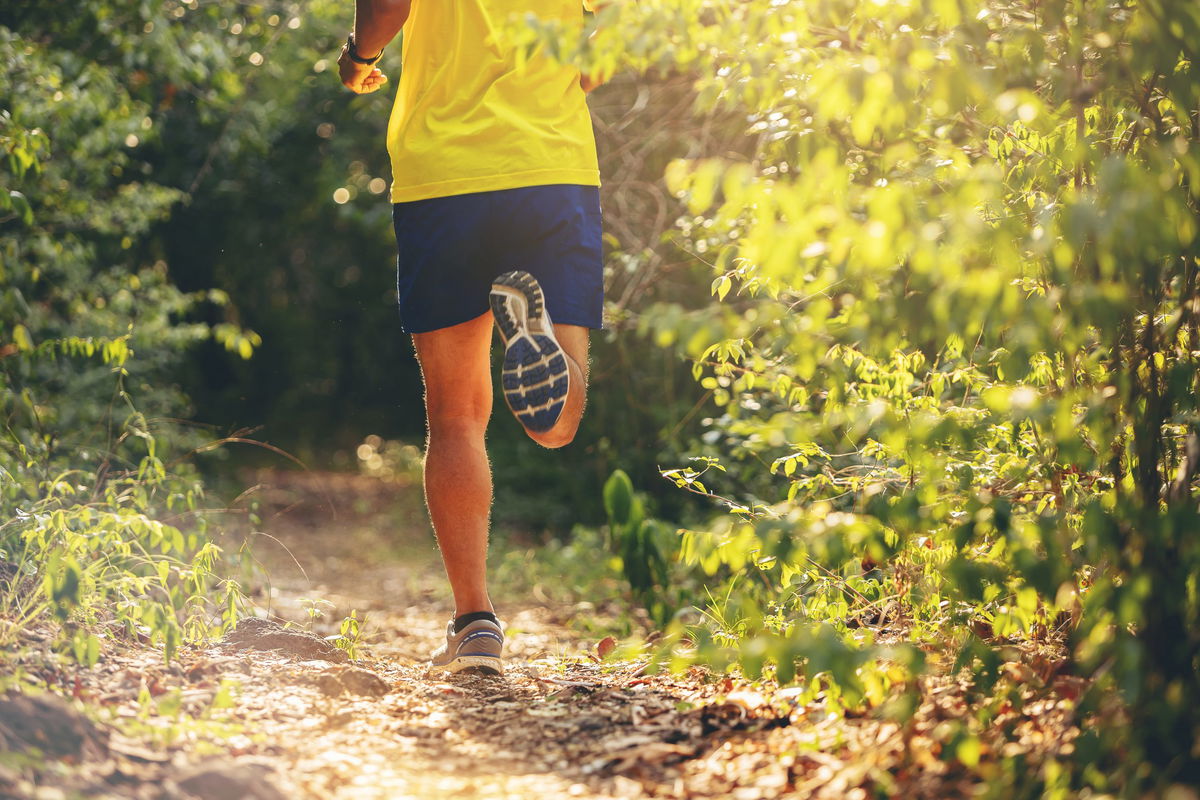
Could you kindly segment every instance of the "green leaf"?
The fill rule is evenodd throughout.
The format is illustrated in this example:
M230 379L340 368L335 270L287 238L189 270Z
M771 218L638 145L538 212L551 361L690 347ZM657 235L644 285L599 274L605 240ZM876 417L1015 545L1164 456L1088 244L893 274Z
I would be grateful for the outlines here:
M732 286L732 279L727 275L722 275L715 279L712 284L712 293L717 296L718 301L723 301Z
M12 207L26 225L32 225L34 218L32 209L25 195L19 191L13 190L9 190L9 201Z
M18 324L14 326L12 336L14 343L21 352L29 352L33 350L34 346L27 328L22 324Z
M623 470L616 469L606 482L603 489L604 506L611 525L624 526L628 525L632 518L634 499L632 483L628 476Z

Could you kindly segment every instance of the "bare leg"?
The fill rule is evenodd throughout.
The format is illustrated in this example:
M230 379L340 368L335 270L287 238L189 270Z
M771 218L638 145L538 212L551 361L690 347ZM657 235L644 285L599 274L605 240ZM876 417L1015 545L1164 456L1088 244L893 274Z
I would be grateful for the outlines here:
M548 430L540 432L527 431L528 435L537 442L548 448L558 448L570 443L574 438L579 426L586 402L588 367L589 329L581 326L554 324L555 337L566 353L570 375L568 394L562 411L556 424Z
M493 323L491 312L464 323L413 337L424 380L428 431L424 475L425 497L455 600L455 615L493 610L486 587L486 561L492 488L491 470L485 448L485 434L492 407L490 356Z

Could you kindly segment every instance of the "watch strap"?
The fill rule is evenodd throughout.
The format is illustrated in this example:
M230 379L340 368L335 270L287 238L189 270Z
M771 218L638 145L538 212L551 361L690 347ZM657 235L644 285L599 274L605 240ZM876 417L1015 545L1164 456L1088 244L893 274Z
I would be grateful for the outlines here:
M384 51L382 49L374 58L364 58L357 51L354 33L352 32L348 35L346 43L347 52L351 60L356 63L364 65L373 65L381 59Z

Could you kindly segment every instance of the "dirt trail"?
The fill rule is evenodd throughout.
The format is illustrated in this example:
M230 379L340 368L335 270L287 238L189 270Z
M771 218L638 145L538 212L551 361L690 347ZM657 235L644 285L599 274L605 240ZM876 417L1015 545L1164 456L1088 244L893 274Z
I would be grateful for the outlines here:
M23 712L27 702L0 696L0 798L106 797L190 800L313 798L736 798L936 798L976 794L982 784L941 742L947 729L969 722L968 687L948 676L922 678L920 709L903 727L879 715L845 717L829 713L821 698L801 704L799 690L739 682L697 667L682 675L645 675L645 661L599 660L595 643L567 625L579 609L532 603L528 586L506 586L494 597L508 628L505 676L429 677L424 663L441 638L451 609L437 552L424 520L417 489L342 476L276 476L261 493L264 536L254 546L271 579L256 599L261 616L244 623L225 642L184 650L167 666L151 647L114 638L96 668L40 668L40 678L53 689L45 707ZM1036 761L1065 754L1078 732L1067 700L1040 701L999 713L990 753L1017 746ZM43 745L48 721L71 734L72 750L35 769L1 751ZM322 640L351 609L366 617L365 638L352 662ZM318 599L324 616L311 622L308 611ZM99 725L80 715L79 708L90 708ZM84 701L75 708L52 694ZM629 609L599 609L620 616Z
M643 796L648 789L669 797L693 794L665 770L719 744L711 735L720 730L765 728L778 722L772 714L760 718L737 706L705 707L723 686L698 671L692 679L643 675L644 662L598 662L594 644L564 626L574 609L541 607L522 597L496 597L508 630L505 676L428 676L424 662L442 639L449 613L440 562L416 499L379 509L375 498L362 496L364 483L337 480L320 488L337 498L340 516L291 510L266 527L275 540L255 545L272 578L270 612L285 619L304 620L312 599L333 602L324 619L337 620L354 609L366 616L369 639L355 666L381 676L387 689L381 696L337 693L322 678L346 669L329 663L258 652L251 658L217 647L205 656L228 664L240 687L233 716L269 735L269 744L243 747L277 767L276 782L288 795L339 798L527 798L547 796L598 798ZM276 507L303 486L277 490ZM781 790L787 776L771 778ZM744 792L742 797L775 795Z

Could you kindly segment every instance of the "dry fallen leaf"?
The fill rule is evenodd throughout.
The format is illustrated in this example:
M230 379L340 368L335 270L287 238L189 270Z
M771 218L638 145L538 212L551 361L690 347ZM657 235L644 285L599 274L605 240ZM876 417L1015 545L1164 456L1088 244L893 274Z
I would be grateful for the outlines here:
M606 636L597 643L597 654L600 659L605 659L615 649L616 641L613 636Z

